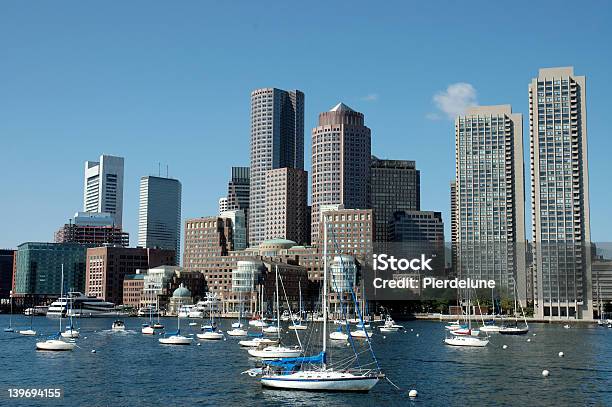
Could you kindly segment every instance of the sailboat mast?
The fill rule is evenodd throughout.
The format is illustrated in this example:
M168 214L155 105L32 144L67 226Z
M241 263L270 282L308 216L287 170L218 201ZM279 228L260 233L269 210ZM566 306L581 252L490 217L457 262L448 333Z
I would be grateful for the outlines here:
M280 342L280 307L279 298L278 269L278 265L276 265L275 270L276 291L276 302L277 332L279 340Z
M328 241L327 233L328 233L326 220L326 216L324 214L323 218L324 234L324 240L323 263L324 267L323 280L322 305L323 311L323 340L322 344L323 358L323 371L326 367L325 361L325 357L327 342L327 259L328 255L327 251Z
M64 278L64 265L62 262L61 267L61 279L60 296L60 300L63 296L63 292ZM61 313L60 311L59 326L59 330L61 333L62 329L62 316L63 310Z

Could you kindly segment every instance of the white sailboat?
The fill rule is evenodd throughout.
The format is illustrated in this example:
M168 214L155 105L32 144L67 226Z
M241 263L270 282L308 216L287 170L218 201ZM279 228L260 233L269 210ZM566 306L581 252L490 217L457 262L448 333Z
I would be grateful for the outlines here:
M297 357L302 354L302 350L300 346L292 346L294 347L282 346L280 343L280 319L279 283L278 274L278 265L276 265L275 270L276 301L276 319L277 323L276 327L276 331L278 339L278 344L265 347L262 349L249 349L248 352L251 356L261 359L267 360L272 359Z
M231 324L232 329L225 332L230 336L237 337L243 337L248 335L248 334L247 330L243 329L244 324L243 326L242 320L243 310L242 293L240 293L240 307L239 318L237 322Z
M293 314L291 320L292 320L292 324L287 328L290 330L306 330L307 326L302 324L303 309L302 304L302 300L301 281L298 281L299 293L299 319L293 318Z
M62 317L60 314L59 319L59 330L57 334L49 337L47 340L40 342L36 342L36 350L55 351L72 351L76 345L73 341L67 342L61 339L62 325ZM63 295L64 273L64 267L62 263L61 270L61 278L60 299Z
M64 332L61 332L61 336L65 338L78 338L80 334L78 330L74 328L74 313L72 312L74 301L73 302L73 297L70 297L68 314L70 323L69 324L66 328Z
M20 335L27 336L34 336L38 333L34 330L33 329L33 313L31 313L30 316L30 328L25 330L20 330L19 333Z
M177 331L165 333L163 338L158 339L159 343L166 345L190 345L192 342L192 338L184 336L180 334L180 318L177 314Z
M219 340L224 339L223 333L219 330L217 328L216 324L214 320L213 311L212 305L209 310L210 321L208 325L202 328L202 332L195 335L198 339L209 340Z
M268 368L261 379L261 384L265 387L281 389L320 391L356 391L367 392L378 383L380 375L376 369L356 370L341 369L337 370L327 364L326 358L327 348L327 325L328 321L327 298L327 280L328 276L327 263L327 246L328 242L327 235L328 228L324 217L324 265L323 288L323 327L322 350L319 355L310 360L319 362L321 366L306 365L300 370L284 374L275 372ZM303 363L306 358L297 358L296 363ZM292 363L291 359L284 363Z
M142 324L141 333L144 335L153 335L155 334L155 330L152 325L153 325L152 316L152 307L148 305L149 317L149 322L147 323Z
M487 346L489 342L488 338L479 338L477 334L472 334L470 313L471 305L469 297L469 290L468 288L467 310L466 317L467 315L468 325L467 332L458 333L459 330L454 330L450 331L451 335L446 337L444 341L447 345L454 346L477 347L483 347Z
M524 311L520 302L517 302L521 309L521 313L523 314L524 322L525 326L518 326L518 319L516 315L517 301L516 283L515 281L513 289L515 305L514 310L515 317L514 320L514 325L503 325L498 332L503 335L523 335L528 333L529 328Z

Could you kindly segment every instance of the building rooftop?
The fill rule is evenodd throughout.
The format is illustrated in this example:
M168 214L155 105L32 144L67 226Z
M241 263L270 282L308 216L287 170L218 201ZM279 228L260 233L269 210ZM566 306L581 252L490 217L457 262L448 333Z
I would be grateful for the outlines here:
M348 106L343 103L340 102L331 109L330 111L335 112L353 112L355 111Z

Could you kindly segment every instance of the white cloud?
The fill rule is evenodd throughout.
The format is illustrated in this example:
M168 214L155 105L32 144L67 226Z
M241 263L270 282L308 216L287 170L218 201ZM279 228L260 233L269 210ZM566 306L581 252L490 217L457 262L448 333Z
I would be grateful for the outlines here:
M477 94L476 90L471 84L462 82L449 85L445 91L439 92L434 95L433 100L438 109L447 117L454 120L457 115L465 114L466 108L477 105ZM435 120L439 119L439 115L434 113L426 115L429 118Z
M379 95L375 93L371 93L367 95L360 98L360 100L365 101L376 101L379 99Z

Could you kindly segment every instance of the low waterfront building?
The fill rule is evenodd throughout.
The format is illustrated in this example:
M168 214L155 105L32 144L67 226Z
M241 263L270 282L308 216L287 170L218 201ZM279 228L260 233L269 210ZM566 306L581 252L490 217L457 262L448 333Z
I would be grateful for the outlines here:
M10 291L12 290L13 280L13 273L15 257L16 251L9 249L0 249L0 300L9 299L10 297Z
M198 300L204 298L207 290L205 276L199 272L187 270L181 267L164 265L150 269L144 272L142 292L141 293L139 307L158 307L161 309L167 308L171 293L182 284L191 290L194 299Z
M175 265L175 251L168 249L158 249L111 247L88 248L86 256L86 278L85 290L87 294L118 304L123 301L123 282L126 275L135 273L139 269L147 269L162 265Z
M78 291L84 291L85 287L86 261L86 245L71 243L26 242L18 246L16 257L15 282L15 294L20 295L49 296L56 297L61 293L62 265L64 272L64 287L69 290Z
M137 270L136 274L129 274L125 276L123 283L123 305L136 309L140 307L141 298L144 286L144 274Z
M608 305L612 303L612 259L606 259L602 257L598 257L592 261L591 267L592 281L592 292L594 315L595 319L599 317L600 310L603 312Z

